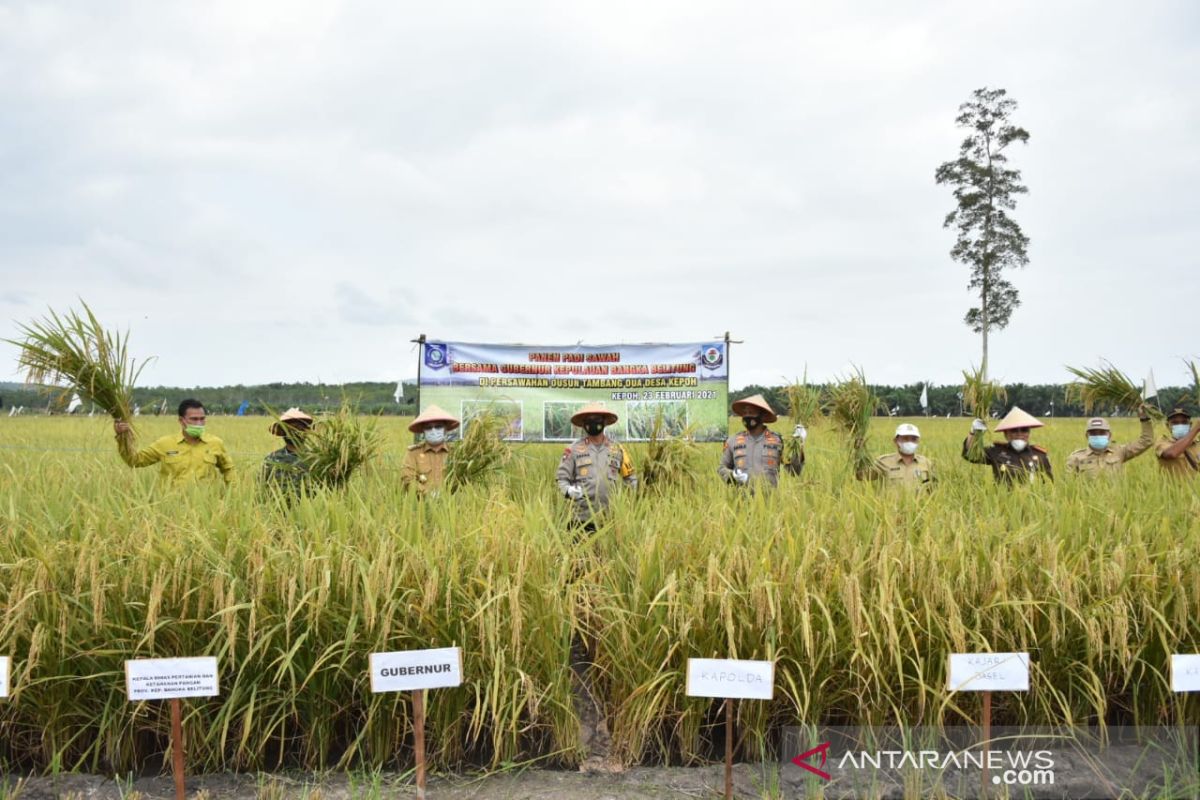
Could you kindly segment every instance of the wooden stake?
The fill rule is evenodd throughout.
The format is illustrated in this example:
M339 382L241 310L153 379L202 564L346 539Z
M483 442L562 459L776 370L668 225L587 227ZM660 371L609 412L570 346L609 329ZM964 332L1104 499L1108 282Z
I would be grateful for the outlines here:
M726 715L725 760L725 800L732 800L733 777L732 773L733 767L733 739L734 717L734 701L731 697L725 700Z
M992 717L992 695L991 691L984 691L983 696L982 725L982 735L985 745L983 753L983 765L981 781L982 790L981 795L985 798L989 793L989 770L987 757L990 746L990 733Z
M176 800L185 800L184 757L183 745L181 701L177 697L169 700L171 716L171 740L173 768Z
M416 764L416 773L417 795L418 800L425 800L426 794L426 776L425 725L424 690L416 690L413 697L414 729L414 740Z

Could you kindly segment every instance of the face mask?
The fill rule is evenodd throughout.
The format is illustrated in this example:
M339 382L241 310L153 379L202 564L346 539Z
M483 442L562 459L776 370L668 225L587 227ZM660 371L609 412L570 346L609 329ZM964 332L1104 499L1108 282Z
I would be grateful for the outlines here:
M438 426L426 428L424 435L425 441L433 445L441 444L445 439L445 431L444 427Z
M1091 435L1087 436L1089 448L1099 451L1107 448L1110 440L1108 435Z
M1008 442L1014 451L1020 452L1024 450L1028 444L1026 440L1020 439L1015 439Z
M597 436L603 433L604 427L603 421L588 421L584 427L587 433L592 436Z
M1184 438L1188 433L1191 427L1186 423L1181 424L1172 424L1170 428L1173 438L1177 440Z
M194 438L200 438L203 434L205 429L205 425L185 425L185 434Z
M916 453L918 446L917 442L904 441L899 443L899 450L901 454L910 456Z
M757 417L744 417L742 418L745 428L748 430L753 430L759 426L760 422Z

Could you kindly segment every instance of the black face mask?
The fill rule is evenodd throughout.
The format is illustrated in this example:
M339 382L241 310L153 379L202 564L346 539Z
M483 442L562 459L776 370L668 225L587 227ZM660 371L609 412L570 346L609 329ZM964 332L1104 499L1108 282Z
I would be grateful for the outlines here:
M587 433L592 436L599 436L603 431L605 427L603 421L593 421L586 421L584 428Z
M747 430L754 430L759 426L760 422L759 418L747 416L742 418L743 423Z

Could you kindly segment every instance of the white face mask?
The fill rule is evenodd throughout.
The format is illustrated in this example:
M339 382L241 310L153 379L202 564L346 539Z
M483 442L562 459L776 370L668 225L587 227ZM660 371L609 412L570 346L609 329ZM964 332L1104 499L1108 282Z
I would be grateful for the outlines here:
M434 445L440 444L445 441L445 436L446 432L444 427L440 426L426 428L424 435L425 441Z
M1009 443L1013 450L1020 452L1024 450L1028 444L1026 440L1020 439L1012 439Z
M904 441L899 443L898 447L901 454L910 456L916 453L918 446L917 442Z

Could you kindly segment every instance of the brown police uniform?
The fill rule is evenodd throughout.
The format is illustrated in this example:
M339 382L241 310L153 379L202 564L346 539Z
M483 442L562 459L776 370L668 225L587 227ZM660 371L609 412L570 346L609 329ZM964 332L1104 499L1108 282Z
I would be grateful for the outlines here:
M973 463L991 465L995 481L1011 486L1023 482L1032 482L1040 476L1052 480L1052 470L1047 451L1039 445L1029 444L1024 451L1018 452L1011 447L1008 442L997 442L984 448L982 457L973 457L969 449L970 436L963 443L962 454L963 458Z
M1111 444L1102 451L1096 451L1089 447L1073 451L1067 458L1066 466L1069 473L1083 475L1090 477L1103 474L1116 475L1123 471L1123 464L1148 450L1153 443L1153 431L1150 419L1141 419L1141 434L1134 442L1127 444Z
M1161 457L1164 451L1177 441L1169 435L1165 435L1158 440L1155 448L1159 465L1169 474L1181 477L1195 477L1200 471L1200 438L1193 442L1179 457L1172 459Z
M439 489L443 481L449 449L445 443L434 445L424 442L408 447L401 470L401 483L405 490L415 489L421 497Z
M760 484L764 481L772 487L777 486L779 472L783 457L784 443L781 436L763 426L761 434L755 436L746 430L733 435L726 440L718 469L719 474L726 482L735 482L733 475L734 469L739 469L751 476L747 485Z
M899 452L879 456L868 471L860 477L879 481L888 486L903 486L913 488L930 487L936 479L932 461L923 455L914 454L911 463L906 463Z
M578 485L584 492L583 497L573 502L573 512L578 521L585 522L607 509L611 497L620 481L632 488L636 488L637 480L632 461L623 446L605 436L599 445L592 443L587 437L581 438L565 449L556 473L556 480L560 491L565 495L570 485Z

